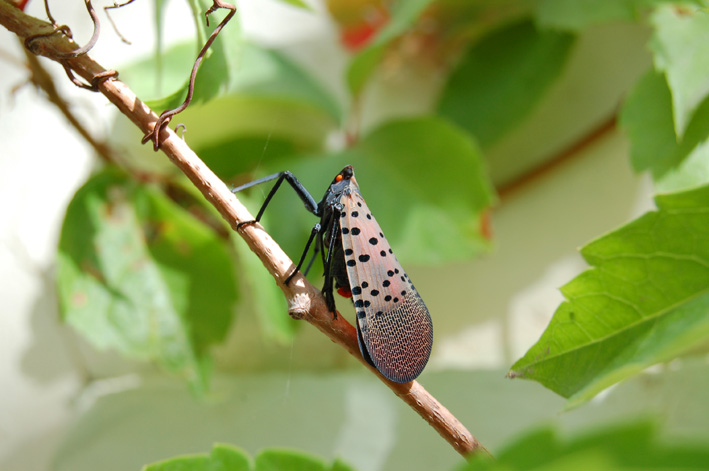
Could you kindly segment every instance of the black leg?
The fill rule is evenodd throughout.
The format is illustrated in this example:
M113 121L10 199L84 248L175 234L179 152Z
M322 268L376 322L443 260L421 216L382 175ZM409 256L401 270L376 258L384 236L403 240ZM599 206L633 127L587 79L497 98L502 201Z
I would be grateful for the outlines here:
M310 236L306 244L305 248L297 265L293 272L288 276L284 282L285 285L288 285L297 272L300 270L309 250L312 243L315 238L321 229L321 225L318 222L313 228ZM310 262L308 268L309 269L312 262ZM306 272L307 275L307 269Z
M266 208L284 180L289 183L304 204L307 210L319 217L318 208L318 204L310 194L291 172L286 171L273 174L237 187L231 191L235 193L262 183L277 179L277 180L267 196L254 221L246 221L238 224L237 229L245 225L252 224L260 220Z
M313 254L308 263L305 269L306 270L302 270L304 276L307 276L314 262L318 255L323 253L322 249L323 245L323 235L321 230L316 237L314 250ZM324 261L324 256L323 259Z
M328 232L330 236L328 243L328 249L326 257L324 259L324 272L325 280L322 292L325 298L328 309L333 313L333 319L337 318L333 289L334 278L332 275L332 258L334 251L335 245L340 228L340 222L339 212L335 211L332 216L331 221L327 221L330 227Z

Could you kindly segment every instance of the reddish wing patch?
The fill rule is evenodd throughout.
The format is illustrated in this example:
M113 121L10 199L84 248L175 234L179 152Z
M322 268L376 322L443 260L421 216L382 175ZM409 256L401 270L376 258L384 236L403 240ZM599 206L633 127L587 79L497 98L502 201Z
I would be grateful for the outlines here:
M350 288L341 287L337 289L338 294L343 297L347 298L351 298L352 297L352 293L350 289Z
M356 181L353 177L350 191L344 193L339 201L343 206L341 221L342 240L346 266L357 317L357 324L362 354L386 377L395 382L407 382L416 378L424 368L430 355L432 344L432 324L429 313L421 298L393 253L389 244L360 194Z

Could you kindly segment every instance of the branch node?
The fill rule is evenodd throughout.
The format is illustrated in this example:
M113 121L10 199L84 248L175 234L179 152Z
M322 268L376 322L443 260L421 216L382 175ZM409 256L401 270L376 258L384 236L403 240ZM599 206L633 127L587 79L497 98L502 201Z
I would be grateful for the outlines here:
M308 316L311 309L311 301L310 296L304 293L296 293L293 297L289 299L289 306L288 313L292 318L297 320L301 320Z
M32 35L25 38L24 43L25 48L31 52L36 55L40 55L42 48L37 41L38 39L42 38L46 38L54 34L59 33L64 34L67 38L72 39L72 33L70 29L67 25L56 25L49 31L45 33L41 33Z

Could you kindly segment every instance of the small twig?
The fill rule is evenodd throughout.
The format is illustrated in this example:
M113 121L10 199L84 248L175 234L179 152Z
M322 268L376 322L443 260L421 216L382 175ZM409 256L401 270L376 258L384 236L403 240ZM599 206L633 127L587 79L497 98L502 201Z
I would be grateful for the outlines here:
M288 301L290 315L309 322L365 365L401 399L408 404L463 456L489 453L457 419L416 381L401 384L390 381L382 376L361 357L354 327L340 315L334 321L319 290L298 273L287 286L283 283L295 266L291 260L258 223L244 228L238 232L272 275ZM163 128L160 132L161 149L180 170L186 175L235 231L239 223L255 219L229 189L170 128ZM158 120L157 115L138 99L125 84L112 77L97 84L100 92L137 126L144 132L151 130ZM4 1L0 1L0 24L21 37L28 37L52 26L26 15ZM69 67L88 81L106 71L87 55L68 59ZM37 44L39 53L57 61L56 51L73 50L73 44L66 38L53 34Z
M133 44L126 38L121 34L116 24L112 18L109 12L110 9L116 9L131 4L136 0L129 0L121 4L115 3L111 6L105 6L104 9L106 15L114 30L114 31L123 42L129 45Z
M541 176L546 174L572 158L580 155L582 151L588 148L610 132L616 128L617 120L615 114L589 133L559 153L513 180L502 185L497 188L498 195L502 201L518 190Z
M95 45L100 35L100 24L98 16L93 7L90 0L84 0L88 12L93 22L93 32L92 36L87 44L83 46L67 52L57 52L56 58L68 58L81 56L89 52ZM49 8L48 0L45 0L45 7L47 15L54 27L54 31L41 33L25 38L25 48L33 50L32 42L37 39L42 38L60 31L71 38L71 33L67 25L58 26L51 14Z
M216 38L225 25L229 22L236 12L235 6L220 0L213 0L213 5L206 11L205 16L208 27L209 25L209 15L219 9L226 9L230 10L226 17L222 20L209 37L197 57L194 64L190 75L187 96L181 105L171 110L164 111L160 116L153 130L147 133L142 140L143 145L151 139L154 143L153 147L156 152L161 144L158 138L159 134L162 130L169 123L173 116L180 113L186 109L192 100L196 76L200 63Z
M55 51L52 58L61 63L68 77L76 86L92 91L98 91L97 86L99 82L118 75L116 71L104 71L93 76L90 83L84 83L76 78L66 59L82 56L89 52L95 45L100 35L100 22L90 0L85 0L85 4L93 22L94 30L91 38L85 46L75 48L70 51ZM70 38L72 37L70 29L66 26L57 26L51 16L47 0L45 0L45 6L48 16L51 18L54 28L49 31L39 32L24 39L25 49L37 54L41 54L36 49L35 42L40 39L45 39L59 32Z
M48 0L44 0L45 11L47 16L47 17L52 25L56 26L57 24L55 20L51 14Z

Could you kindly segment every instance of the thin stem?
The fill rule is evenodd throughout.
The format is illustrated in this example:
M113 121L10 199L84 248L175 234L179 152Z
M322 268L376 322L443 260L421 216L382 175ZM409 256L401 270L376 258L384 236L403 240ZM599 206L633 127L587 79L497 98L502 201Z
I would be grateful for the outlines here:
M120 4L116 2L112 5L103 7L109 21L113 27L114 31L123 42L129 45L133 44L129 40L122 35L113 19L110 14L109 10L114 9L120 8L128 5L134 2L136 0L129 0Z
M503 201L517 191L543 175L545 175L557 168L562 164L582 153L582 151L590 147L616 128L617 121L615 114L589 133L573 143L568 147L549 159L513 180L502 185L497 188L498 195Z

